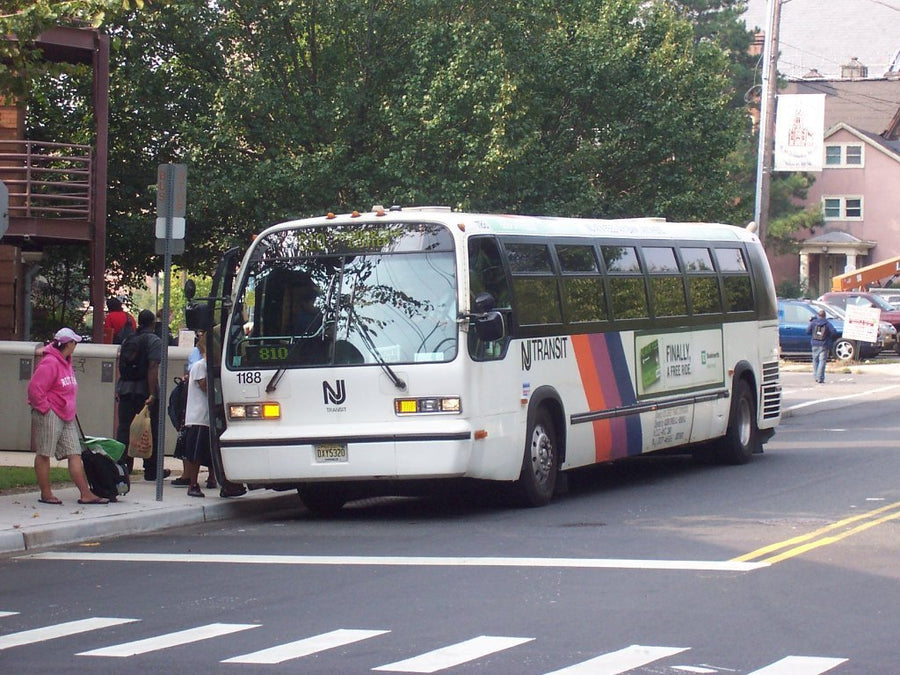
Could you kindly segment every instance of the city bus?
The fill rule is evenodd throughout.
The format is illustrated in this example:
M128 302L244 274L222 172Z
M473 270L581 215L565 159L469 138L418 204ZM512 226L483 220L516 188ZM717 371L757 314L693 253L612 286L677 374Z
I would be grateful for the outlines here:
M338 509L356 496L441 479L469 478L506 484L524 505L540 506L550 502L562 471L675 448L724 463L745 464L773 434L781 416L777 307L770 270L760 240L748 229L719 224L666 222L655 218L610 220L462 213L439 207L375 208L371 211L309 218L274 225L257 235L243 256L236 249L223 256L204 315L213 349L211 398L217 412L212 452L219 477L254 486L296 490L305 506L318 513Z

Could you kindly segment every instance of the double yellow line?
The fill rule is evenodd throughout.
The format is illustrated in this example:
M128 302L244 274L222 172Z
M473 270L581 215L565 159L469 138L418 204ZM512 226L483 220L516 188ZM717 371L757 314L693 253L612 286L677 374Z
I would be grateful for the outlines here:
M853 516L836 522L807 534L766 546L739 557L733 558L730 562L759 562L773 564L817 548L835 543L848 537L889 521L900 518L900 501L871 511Z

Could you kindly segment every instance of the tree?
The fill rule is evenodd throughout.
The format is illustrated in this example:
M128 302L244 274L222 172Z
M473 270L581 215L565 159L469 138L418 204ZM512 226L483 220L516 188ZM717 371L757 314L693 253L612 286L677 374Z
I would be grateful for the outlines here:
M374 203L447 204L465 209L591 216L655 215L687 220L731 220L741 199L730 158L745 131L730 67L732 54L719 40L703 39L703 33L726 34L707 12L695 15L711 21L702 31L688 20L687 9L701 3L629 0L583 0L562 4L539 0L462 5L451 1L298 0L276 3L265 0L173 0L159 4L109 4L86 0L81 4L106 8L103 26L111 38L109 202L107 251L111 269L133 285L162 267L152 252L156 166L164 162L188 163L188 229L183 267L210 274L217 255L230 245L246 246L250 235L273 221L336 210L365 209ZM66 97L46 82L31 100L44 102L49 121L41 134L72 133L49 110Z

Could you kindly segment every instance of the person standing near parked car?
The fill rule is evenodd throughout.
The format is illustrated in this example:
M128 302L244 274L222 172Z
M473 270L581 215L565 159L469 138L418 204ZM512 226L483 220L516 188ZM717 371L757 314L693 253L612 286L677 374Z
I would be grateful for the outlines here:
M826 316L824 309L820 309L815 317L811 318L807 328L807 333L811 335L811 349L814 379L818 383L824 383L826 364L833 340L837 336L837 332Z
M83 339L70 328L61 328L55 335L52 341L44 348L41 359L34 371L28 386L28 401L31 408L31 448L35 453L34 468L40 491L39 501L44 504L61 505L62 501L53 494L50 479L50 456L67 460L68 471L80 494L78 504L108 504L109 500L96 495L91 491L85 474L81 457L81 443L76 419L77 391L78 387L71 361L76 346Z

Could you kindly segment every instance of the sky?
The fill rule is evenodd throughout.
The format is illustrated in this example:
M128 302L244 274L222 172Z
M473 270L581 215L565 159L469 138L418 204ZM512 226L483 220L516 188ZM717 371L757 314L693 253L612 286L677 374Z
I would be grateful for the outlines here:
M835 79L840 77L840 67L855 56L867 67L869 77L882 77L900 51L900 0L782 0L782 7L778 72L788 77L799 78L814 68L826 78ZM748 0L748 9L744 17L749 29L755 26L762 28L766 25L767 0ZM893 68L900 71L900 58Z

